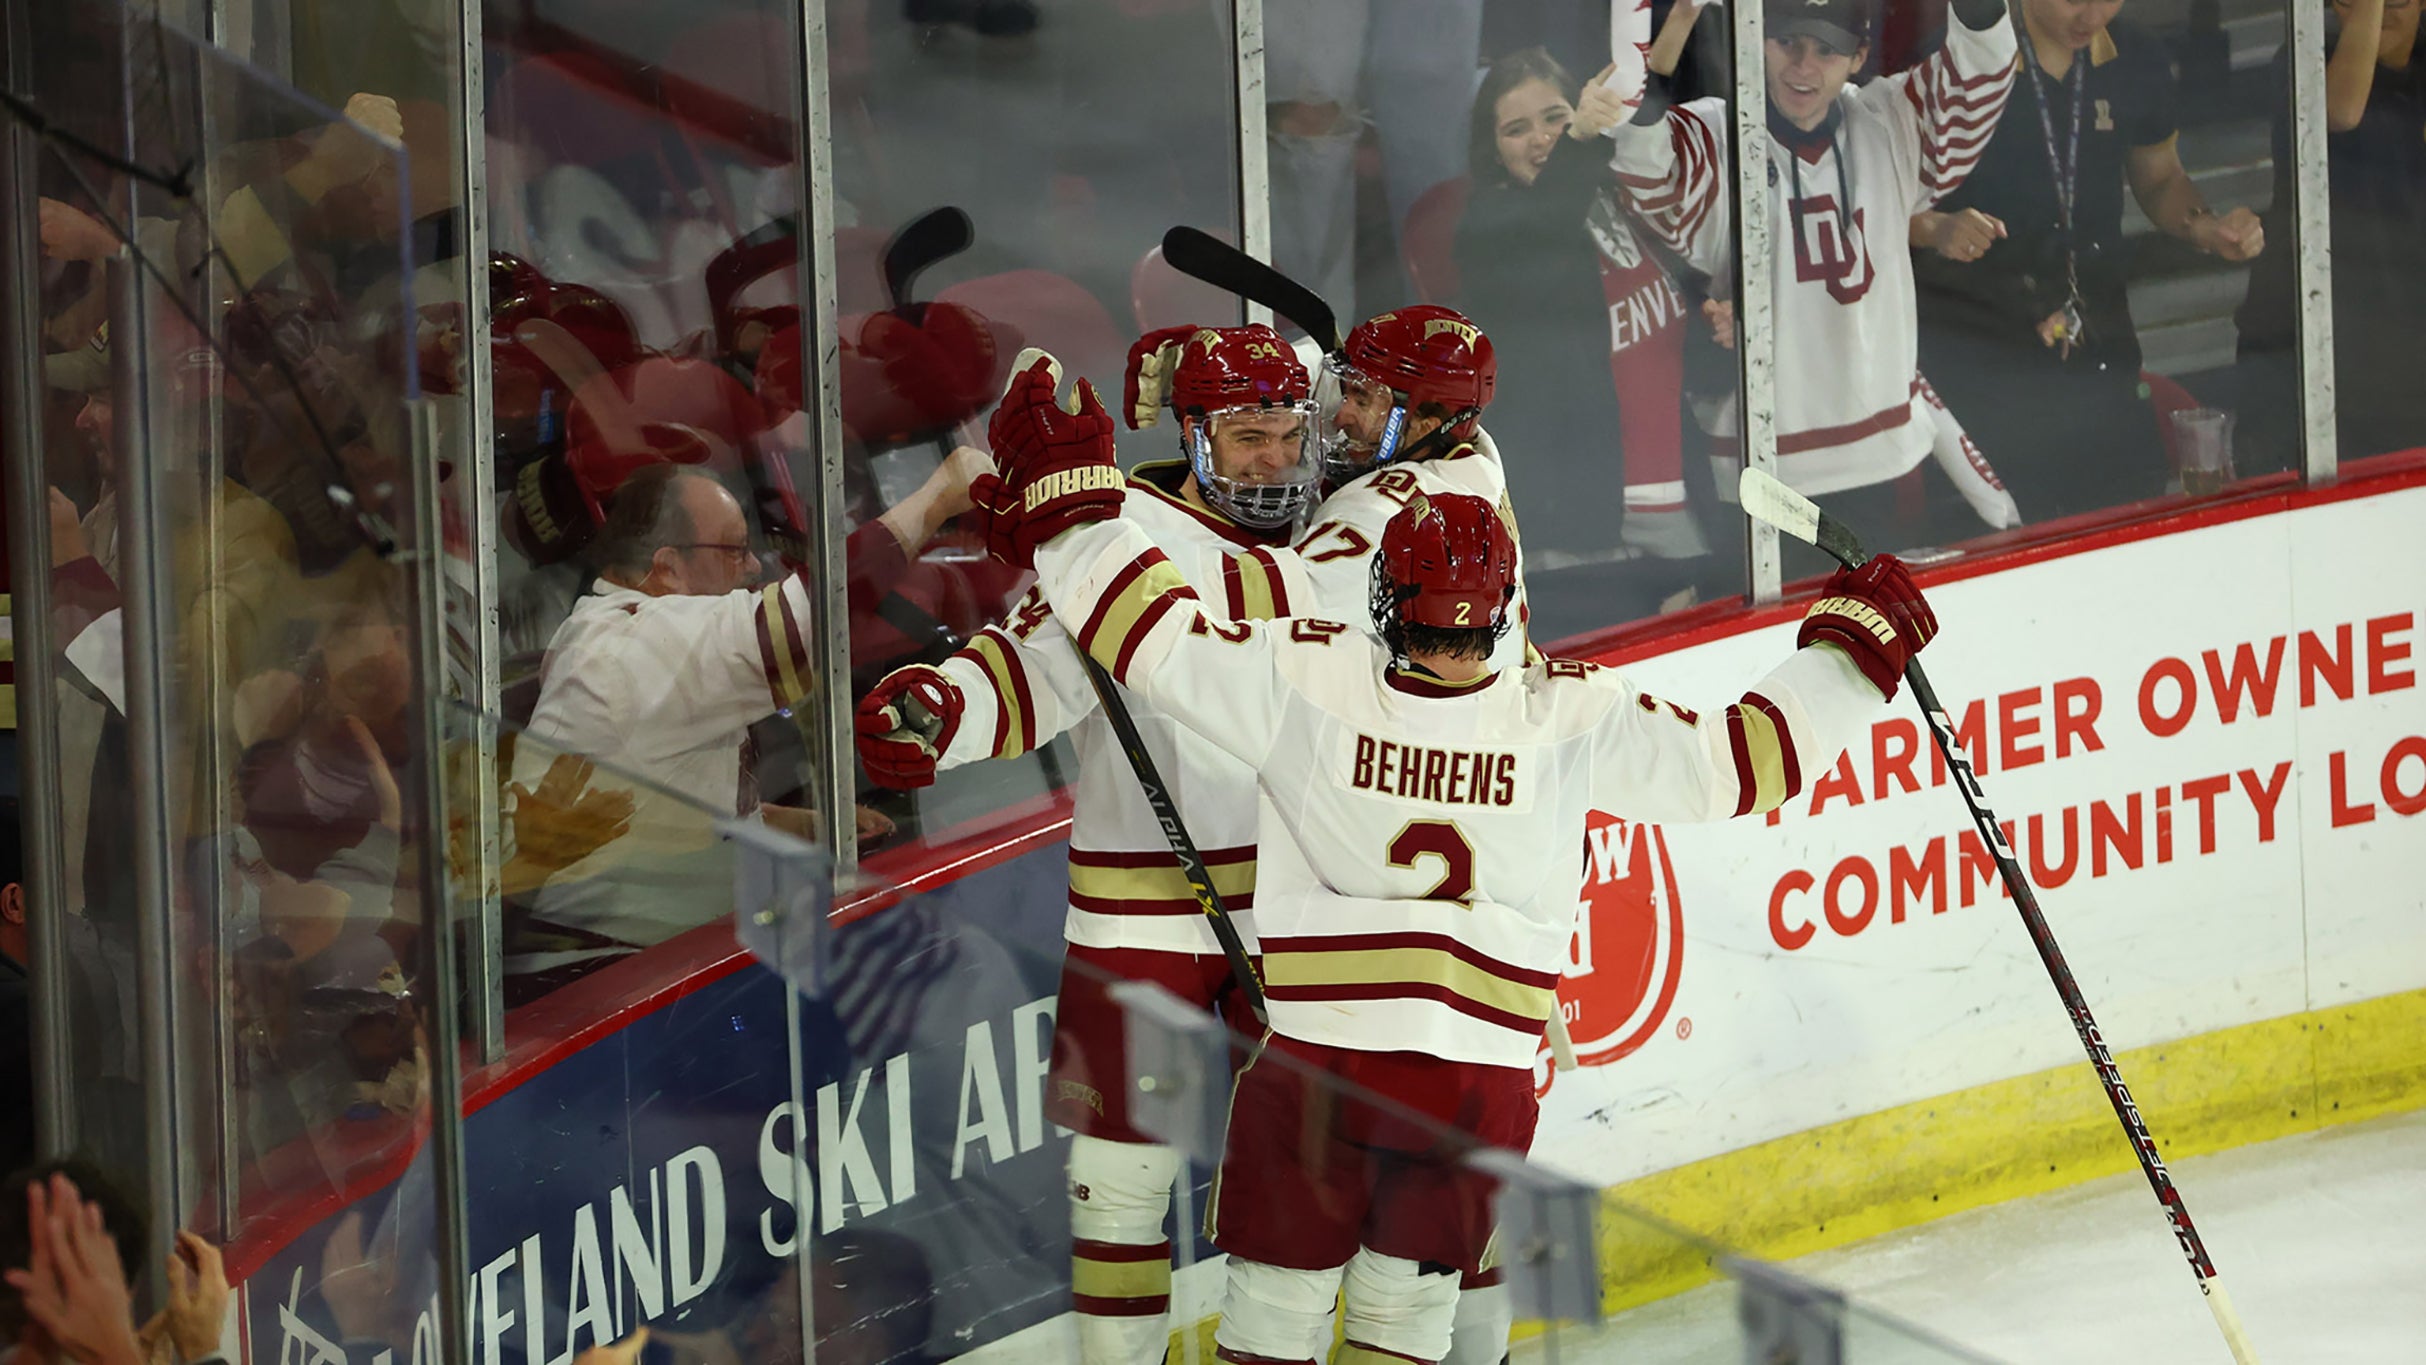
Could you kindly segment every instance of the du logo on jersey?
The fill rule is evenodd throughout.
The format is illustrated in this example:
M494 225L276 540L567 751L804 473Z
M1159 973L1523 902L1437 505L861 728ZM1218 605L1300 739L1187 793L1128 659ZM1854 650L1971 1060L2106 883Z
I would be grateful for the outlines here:
M1669 855L1659 826L1622 820L1596 811L1587 819L1581 904L1568 962L1559 985L1557 1001L1581 1065L1605 1065L1635 1052L1661 1028L1675 1000L1681 967L1682 917ZM1536 1093L1547 1094L1553 1079L1546 1047L1536 1063Z
M1842 304L1856 303L1867 293L1875 279L1875 270L1867 246L1863 212L1857 209L1848 217L1838 212L1834 195L1821 194L1790 201L1790 215L1794 230L1795 265L1798 282L1823 282L1829 294Z

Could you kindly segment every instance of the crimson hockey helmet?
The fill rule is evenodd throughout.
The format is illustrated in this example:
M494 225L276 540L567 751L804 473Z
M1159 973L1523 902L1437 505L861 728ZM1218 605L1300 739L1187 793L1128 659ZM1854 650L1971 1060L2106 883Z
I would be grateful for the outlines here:
M1407 625L1453 630L1488 630L1494 643L1510 624L1510 606L1516 591L1518 550L1504 518L1488 500L1469 494L1418 495L1387 524L1373 567L1372 607L1377 628L1394 653L1404 655Z
M1170 405L1182 418L1183 440L1199 490L1207 502L1245 527L1268 530L1292 524L1312 507L1319 489L1318 451L1310 441L1315 415L1308 374L1290 346L1266 325L1199 329L1184 345L1171 380Z
M1340 351L1326 358L1316 399L1326 438L1324 457L1332 478L1343 481L1389 460L1421 458L1440 442L1469 439L1496 388L1496 355L1490 340L1473 323L1451 308L1426 304L1400 309L1366 320L1350 332ZM1406 422L1427 404L1436 404L1449 414L1439 432L1418 446L1403 442Z

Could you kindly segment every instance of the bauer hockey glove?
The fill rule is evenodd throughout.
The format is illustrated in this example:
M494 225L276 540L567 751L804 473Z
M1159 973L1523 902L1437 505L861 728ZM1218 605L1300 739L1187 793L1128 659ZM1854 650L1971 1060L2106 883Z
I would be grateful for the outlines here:
M1168 404L1174 376L1187 343L1201 329L1192 324L1158 329L1145 334L1129 349L1124 384L1124 419L1132 430L1156 426L1162 409Z
M1839 646L1886 699L1892 699L1906 665L1938 631L1937 620L1903 563L1892 555L1881 554L1857 569L1838 569L1825 583L1821 597L1808 610L1797 637L1798 648L1824 642Z
M888 674L859 702L855 716L856 744L862 762L872 780L890 789L912 789L933 784L942 752L948 748L960 722L964 706L961 690L941 671L929 665L911 665Z
M1045 352L1025 350L1005 396L989 424L989 438L1000 476L982 476L972 484L972 498L986 525L990 553L1013 567L1032 568L1034 549L1074 526L1118 516L1125 484L1116 461L1113 424L1089 382L1079 379L1065 402L1057 397L1061 375L1060 364Z

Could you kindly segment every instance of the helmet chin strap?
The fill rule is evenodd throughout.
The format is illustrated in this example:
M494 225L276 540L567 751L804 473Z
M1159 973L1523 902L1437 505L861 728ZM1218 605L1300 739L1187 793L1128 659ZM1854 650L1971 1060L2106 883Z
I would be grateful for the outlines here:
M1410 462L1430 458L1442 452L1456 442L1449 434L1463 424L1479 417L1479 409L1466 409L1454 414L1434 429L1410 444L1406 445L1392 457L1392 462Z

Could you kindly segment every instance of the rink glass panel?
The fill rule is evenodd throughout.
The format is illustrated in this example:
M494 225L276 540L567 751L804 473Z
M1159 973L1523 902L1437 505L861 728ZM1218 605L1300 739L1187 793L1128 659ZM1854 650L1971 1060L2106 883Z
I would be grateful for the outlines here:
M435 470L416 457L414 338L405 158L314 104L171 28L93 7L56 20L35 92L66 127L157 175L133 177L55 143L44 150L39 187L74 243L111 220L132 231L135 252L64 248L44 266L46 472L78 523L55 519L52 575L66 883L54 922L66 945L74 1138L124 1178L147 1170L161 1237L182 1225L227 1246L237 1275L278 1199L329 1198L368 1165L392 1164L414 1196L356 1208L325 1251L341 1290L318 1331L405 1354L438 1341L439 1213L428 1128L453 1114L452 1071L432 1068L445 934L427 789L446 757L426 734L418 562L436 536L417 506Z
M1608 171L1609 141L1529 136L1611 60L1608 16L1601 6L1486 6L1478 1L1269 0L1262 6L1272 263L1324 296L1345 325L1417 301L1458 307L1492 339L1498 363L1497 392L1482 422L1503 457L1523 554L1534 639L1553 654L1584 648L1586 634L1743 595L1746 583L1730 470L1712 471L1735 448L1736 357L1720 346L1703 306L1727 288L1660 247L1630 209ZM1678 65L1678 88L1696 95L1727 90L1727 35L1722 19L1705 17ZM1547 149L1551 163L1533 172L1528 158Z
M2273 0L2199 4L2132 3L2077 51L2087 80L2025 60L1968 176L1909 223L1862 222L1863 263L1840 258L1824 210L1781 225L1775 244L1779 280L1833 278L1854 294L1901 256L1910 260L1917 294L1919 401L1935 427L1917 466L1902 475L1821 498L1871 545L1924 564L2181 510L2185 501L2286 484L2302 469L2302 408L2297 369L2287 10ZM1947 6L1890 0L1878 22L1861 83L1917 71L1939 47ZM1782 319L1777 347L1782 478L1798 483L1786 398L1842 385L1843 358L1802 346ZM2098 12L2039 0L2014 0L2023 54L2066 49L2065 28ZM2167 175L2182 175L2210 212L2186 217L2164 204ZM2252 260L2211 240L2220 228L2260 228L2264 242ZM1788 584L1832 567L1808 548L1786 549ZM2063 224L2059 165L2071 165L2072 226ZM1971 236L1979 222L1983 214L2002 228L1975 256ZM1805 175L1804 194L1834 196L1833 186Z
M839 334L835 339L844 520L857 525L916 492L955 445L985 446L985 424L1021 347L1044 347L1116 405L1130 342L1147 328L1241 323L1242 303L1164 265L1158 247L1168 228L1187 223L1234 242L1240 235L1233 17L1229 3L985 2L829 6L826 55L831 84L833 233ZM847 691L837 679L835 701L861 694L893 667L938 660L1007 611L1025 585L1022 575L988 559L964 517L928 544L898 585L851 600ZM894 873L935 860L944 846L1028 826L1064 809L1055 797L1077 768L1067 740L1025 756L956 769L918 792L891 793L860 780L859 797L897 827L861 857ZM906 227L946 207L966 213L970 242L942 259L900 258L920 266L902 299L889 294L884 255ZM1118 435L1123 466L1183 456L1173 422Z

